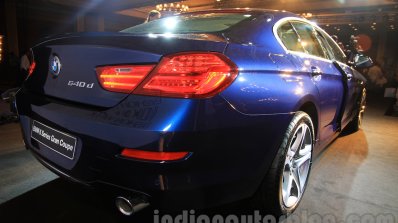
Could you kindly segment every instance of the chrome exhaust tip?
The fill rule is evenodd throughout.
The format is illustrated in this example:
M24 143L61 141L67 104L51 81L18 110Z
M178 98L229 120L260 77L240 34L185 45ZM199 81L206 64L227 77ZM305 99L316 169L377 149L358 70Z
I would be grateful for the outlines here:
M120 196L115 199L115 203L118 210L124 215L129 216L136 213L141 210L149 206L150 205L148 201L146 199L142 198L128 198Z

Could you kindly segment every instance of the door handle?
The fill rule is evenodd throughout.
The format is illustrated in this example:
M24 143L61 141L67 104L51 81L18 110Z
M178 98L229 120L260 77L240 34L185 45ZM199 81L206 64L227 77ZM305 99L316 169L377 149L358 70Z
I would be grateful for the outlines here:
M311 66L311 72L312 76L317 76L322 74L321 70L317 67L315 66Z

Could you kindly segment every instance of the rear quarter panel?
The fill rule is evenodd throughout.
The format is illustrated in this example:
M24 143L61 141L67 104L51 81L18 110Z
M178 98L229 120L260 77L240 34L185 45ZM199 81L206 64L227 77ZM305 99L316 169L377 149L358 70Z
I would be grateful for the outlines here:
M294 59L291 54L269 52L265 47L229 44L225 53L230 59L236 63L239 68L239 75L233 83L225 90L220 94L230 105L234 109L238 112L248 116L266 116L275 121L268 124L267 128L272 129L284 129L286 130L294 113L299 110L304 104L309 102L313 103L317 110L317 117L321 117L319 106L319 93L312 78L308 73L300 72ZM315 153L321 150L319 139L319 129L320 131L319 121L314 121L316 138L316 144ZM287 115L291 118L286 122L279 122L278 115ZM267 143L274 139L267 138ZM284 137L282 131L280 137ZM275 141L281 142L280 139Z
M225 53L230 59L236 63L239 68L239 75L232 85L220 94L238 111L248 115L267 115L289 113L295 113L305 102L312 101L318 108L318 92L310 75L300 72L296 66L291 55L285 54L277 54L269 51L263 47L238 45L230 44Z

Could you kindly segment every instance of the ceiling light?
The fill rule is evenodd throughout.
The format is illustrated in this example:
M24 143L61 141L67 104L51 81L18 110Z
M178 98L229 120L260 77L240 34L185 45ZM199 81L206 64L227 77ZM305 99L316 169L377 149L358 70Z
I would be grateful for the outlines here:
M314 15L311 13L302 13L302 16L305 18L310 18Z
M172 3L168 4L167 3L163 4L160 4L156 5L156 9L159 11L164 12L166 11L179 13L180 12L187 12L189 9L190 8L186 5L178 3Z

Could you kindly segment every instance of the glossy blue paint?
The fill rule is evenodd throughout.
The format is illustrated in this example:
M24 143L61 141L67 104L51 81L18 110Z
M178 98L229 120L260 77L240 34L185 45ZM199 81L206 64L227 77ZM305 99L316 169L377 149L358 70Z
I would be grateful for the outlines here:
M357 111L356 101L364 83L359 74L347 65L340 64L346 72L354 74L352 80L344 88L343 75L333 61L291 52L284 49L273 33L274 24L286 17L297 17L292 13L262 10L226 10L213 13L251 13L250 18L226 30L214 33L175 34L171 37L157 34L145 35L136 35L124 33L101 33L72 34L46 39L33 48L37 68L18 93L16 101L26 145L43 164L57 173L87 184L111 184L117 187L142 192L151 196L161 204L168 206L168 201L175 200L184 208L211 206L252 196L267 172L278 150L288 126L295 112L313 106L316 110L312 117L317 125L317 150L319 151L336 136ZM214 52L224 53L239 69L239 75L229 87L214 97L202 99L187 99L117 93L106 91L99 86L95 71L96 66L123 64L157 64L163 55L189 51ZM76 160L66 160L61 156L48 150L30 138L31 127L33 119L77 138ZM174 162L152 162L122 158L120 154L123 148L130 148L154 151L188 151L193 153L188 159ZM62 64L60 73L56 79L49 73L49 57L56 54ZM92 89L70 88L67 81L79 81L95 84ZM320 71L321 75L313 75L313 66ZM164 180L161 187L159 176Z

